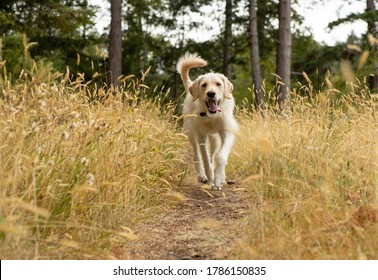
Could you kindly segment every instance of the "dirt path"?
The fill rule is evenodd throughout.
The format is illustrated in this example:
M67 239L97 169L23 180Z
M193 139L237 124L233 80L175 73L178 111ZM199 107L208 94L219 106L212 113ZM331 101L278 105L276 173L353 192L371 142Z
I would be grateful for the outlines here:
M221 191L211 191L208 186L194 185L180 187L180 192L173 195L177 199L177 203L171 207L165 212L158 215L151 220L141 223L135 233L138 235L138 239L128 242L122 249L123 253L120 257L127 259L220 259L233 258L233 248L242 234L241 229L246 222L247 206L246 190L237 184L226 185Z

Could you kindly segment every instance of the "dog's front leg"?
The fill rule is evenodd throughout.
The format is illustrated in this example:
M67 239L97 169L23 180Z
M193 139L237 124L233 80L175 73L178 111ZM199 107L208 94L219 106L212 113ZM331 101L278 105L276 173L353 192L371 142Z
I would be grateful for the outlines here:
M221 188L225 182L226 178L225 172L225 168L227 164L228 158L232 148L234 141L235 137L232 133L227 131L224 131L220 133L220 134L222 142L222 145L216 157L217 166L216 168L215 175L214 188L220 190L221 190Z
M191 141L192 143L194 154L194 162L198 177L198 182L203 183L207 183L208 181L204 168L203 160L202 159L200 147L198 142L197 139L195 141Z
M208 148L209 150L207 143L208 140L206 136L201 136L200 139L199 144L202 158L205 171L208 181L207 183L213 188L214 182L214 172L213 163L211 162L209 153Z

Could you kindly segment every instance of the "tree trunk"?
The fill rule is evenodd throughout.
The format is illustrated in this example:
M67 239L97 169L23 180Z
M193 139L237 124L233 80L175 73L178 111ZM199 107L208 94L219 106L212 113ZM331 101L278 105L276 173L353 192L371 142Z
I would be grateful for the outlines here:
M180 100L179 85L181 80L180 75L176 70L174 73L173 99L175 106L175 114L178 115L181 113L182 107L178 105L180 104ZM185 29L184 27L186 23L185 24L184 16L184 12L179 12L181 13L177 15L177 18L182 18L182 20L179 24L180 24L178 29L180 32L180 36L178 50L180 51L177 53L181 54L184 48L185 36Z
M2 39L0 36L0 62L3 60L2 55Z
M141 61L139 69L139 71L146 71L149 65L148 66L147 55L148 51L147 46L145 33L143 29L143 20L142 22L143 16L143 11L144 7L143 3L139 2L135 5L136 14L135 12L135 14L138 23L137 28L139 35L138 35L140 39L141 37L142 42L141 51L140 61Z
M291 0L279 0L279 26L278 33L277 56L277 74L278 76L276 84L277 89L276 93L281 110L290 105L290 79L291 57L291 46L292 42L290 25L291 19Z
M252 75L252 79L254 86L255 101L255 105L257 109L263 109L263 97L264 99L262 88L262 77L260 67L259 47L258 42L256 6L256 0L249 0L249 38L250 56Z
M231 79L232 73L231 55L232 33L232 0L226 0L226 6L225 17L226 15L225 23L224 44L223 65L223 71L224 75L230 79Z
M368 22L368 33L372 34L372 35L376 37L378 36L377 32L378 34L377 26L374 20ZM376 8L375 7L374 0L367 0L367 8L366 10L367 12L371 11L375 11Z
M121 14L122 8L122 0L111 0L111 16L110 33L109 40L110 38L109 49L109 66L110 80L111 84L117 87L121 86L120 85L120 81L118 79L122 74L122 12Z
M377 61L373 61L373 72L374 76L370 76L369 79L369 87L371 91L371 93L374 93L378 94L378 63ZM368 22L368 34L372 34L376 39L378 36L378 30L377 25L374 20ZM368 12L371 11L375 11L375 7L374 0L367 0L367 7L366 11ZM373 57L377 55L378 51L378 46L372 46L371 52L371 56Z
M268 50L267 41L269 41L267 38L267 33L266 26L268 25L267 22L269 20L268 15L267 0L258 0L257 2L256 0L257 20L258 31L259 45L259 49L264 50L262 53L260 53L262 59L264 59L264 54L266 57L270 56L266 50Z

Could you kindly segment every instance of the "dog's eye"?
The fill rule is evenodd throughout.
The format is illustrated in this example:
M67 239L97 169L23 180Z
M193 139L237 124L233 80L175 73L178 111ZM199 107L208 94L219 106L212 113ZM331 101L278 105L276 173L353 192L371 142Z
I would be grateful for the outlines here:
M203 86L201 87L206 87L208 85L205 83L201 85Z
M220 85L221 87L221 83L217 82L216 85L217 86L219 87Z

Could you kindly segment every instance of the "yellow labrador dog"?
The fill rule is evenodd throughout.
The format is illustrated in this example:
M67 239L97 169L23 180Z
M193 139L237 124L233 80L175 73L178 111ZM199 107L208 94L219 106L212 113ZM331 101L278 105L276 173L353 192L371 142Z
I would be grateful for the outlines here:
M229 155L235 139L234 132L238 131L238 126L234 118L233 113L235 104L232 93L233 89L233 85L223 74L215 73L209 73L201 75L192 81L189 76L189 72L191 68L203 67L207 65L206 61L196 54L187 53L179 59L177 65L177 70L180 74L187 93L183 106L183 113L185 117L183 129L187 133L189 140L193 147L195 165L198 175L198 180L203 183L207 183L214 189L222 190L221 188L226 181L225 169Z

